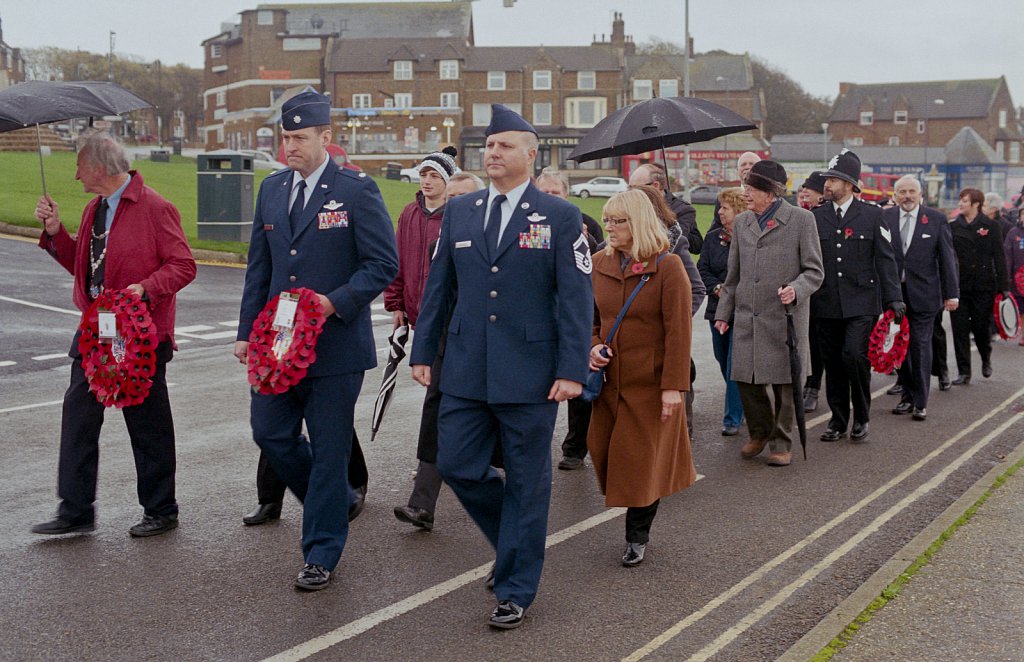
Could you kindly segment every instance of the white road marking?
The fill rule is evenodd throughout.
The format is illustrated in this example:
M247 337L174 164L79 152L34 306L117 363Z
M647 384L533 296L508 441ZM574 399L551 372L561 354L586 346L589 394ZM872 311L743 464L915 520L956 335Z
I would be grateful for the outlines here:
M77 316L81 317L81 311L75 310L65 309L38 303L23 300L0 295L0 300L45 310Z
M377 626L442 597L468 584L485 578L491 568L491 561L410 596L396 603L389 605L325 634L310 640L269 658L265 662L288 662L302 660L344 641L357 636ZM549 548L619 516L625 512L626 508L612 508L555 533L547 537L546 548Z
M229 338L235 338L237 335L237 330L233 329L232 330L220 331L209 333L182 333L179 329L176 334L184 335L190 338L205 340L211 340Z
M0 367L5 367L9 366L16 365L15 361L4 360L6 361L0 361Z
M175 343L178 345L186 344L192 342L190 339L184 338L180 338L182 339L175 338Z
M381 310L381 311L385 310L385 305L382 303L374 303L372 304L371 305L371 309L374 310Z
M235 328L238 326L239 321L237 319L235 320L219 322L218 324L222 326L225 326Z
M64 358L69 358L67 352L63 352L30 357L35 361L44 361L57 359Z
M63 400L56 400L58 401L53 401L17 406L0 409L0 414L31 409L49 406L62 404Z
M1024 417L1023 413L1017 413L979 441L967 451L949 464L934 476L876 518L872 522L785 587L697 653L688 659L692 662L703 662L709 659L731 643L747 630L787 600L791 595L804 586L871 535L875 533L890 520L940 484L954 471L971 459L990 442Z
M393 321L393 316L389 315L373 314L371 316L371 320L376 321Z
M987 414L978 419L886 483L791 547L764 564L726 591L717 596L700 609L690 614L623 660L632 661L639 660L653 652L758 581L762 579L770 572L887 493L919 470L936 457L991 418L995 416L1024 394L1024 387L994 408Z
M174 327L175 334L191 334L200 332L213 330L215 327L207 325L201 325L196 325L180 327Z

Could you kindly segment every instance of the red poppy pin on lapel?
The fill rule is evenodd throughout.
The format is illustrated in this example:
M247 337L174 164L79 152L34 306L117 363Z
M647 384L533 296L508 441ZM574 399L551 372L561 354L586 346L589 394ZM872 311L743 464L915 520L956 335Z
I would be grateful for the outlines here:
M928 215L922 215L921 219L921 223L925 225L928 224L929 220L927 216Z
M777 226L777 221L774 219L770 219L766 224L766 229L770 230Z
M635 274L639 274L643 272L647 265L647 262L635 262L631 267L631 271Z
M851 228L846 228L844 232L844 237L848 239L849 238L853 236L853 229Z
M980 228L977 232L980 236L984 237L989 233L988 229L984 228Z

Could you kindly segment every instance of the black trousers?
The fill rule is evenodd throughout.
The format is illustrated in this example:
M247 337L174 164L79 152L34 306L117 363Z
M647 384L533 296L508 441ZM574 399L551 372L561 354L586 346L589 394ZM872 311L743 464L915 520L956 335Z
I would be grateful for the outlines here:
M273 469L265 452L261 451L257 468L256 480L258 500L260 504L282 503L286 489L286 485ZM351 454L348 469L348 481L351 488L366 488L368 481L368 471L363 453L355 430L353 430Z
M909 325L910 338L906 357L898 370L899 382L904 388L900 401L911 402L916 408L925 409L929 400L933 354L933 328L937 316L932 312L919 312L909 309L906 314ZM904 301L908 299L904 288Z
M156 367L150 393L141 404L121 409L131 442L137 474L138 497L146 515L161 516L178 514L178 507L175 497L175 437L166 381L166 365L172 358L173 352L170 341L164 341L156 347ZM74 343L70 384L64 396L58 474L59 517L75 521L91 521L95 518L94 503L96 495L99 458L99 438L106 410L89 390L82 365L82 357L77 355L77 334Z
M809 321L808 345L810 354L811 371L805 382L805 388L820 389L822 379L824 372L824 363L818 338L818 330L817 319L812 316Z
M627 542L645 544L649 541L649 533L660 503L660 499L647 506L641 507L631 507L627 508L625 522Z
M568 401L567 410L567 434L561 446L563 456L584 459L588 453L587 438L592 412L592 404L577 397Z
M971 376L970 336L973 334L979 355L984 364L991 360L991 321L993 317L993 309L995 292L985 291L961 291L958 309L951 312L954 351L959 374Z
M841 319L818 319L819 343L825 365L827 397L832 416L828 427L840 431L845 431L850 421L851 402L854 423L866 424L870 418L870 365L867 355L871 332L877 317L868 315Z
M931 375L941 378L948 378L948 367L947 356L948 350L946 334L943 324L943 315L944 311L941 310L936 316L934 322L932 340L932 362Z

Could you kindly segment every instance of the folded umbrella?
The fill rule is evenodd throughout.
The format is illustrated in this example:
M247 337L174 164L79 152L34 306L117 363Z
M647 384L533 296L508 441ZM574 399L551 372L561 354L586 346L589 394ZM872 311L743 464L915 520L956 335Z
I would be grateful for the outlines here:
M384 368L382 382L375 403L372 418L372 428L371 441L374 440L391 401L397 378L397 373L401 363L406 355L405 347L409 336L409 328L407 324L397 328L389 338L389 353L388 360Z
M807 460L806 445L807 438L806 429L806 421L802 397L802 386L804 377L799 350L798 340L793 319L793 310L791 305L785 305L785 311L787 322L787 335L786 344L789 348L791 374L794 411L804 459Z

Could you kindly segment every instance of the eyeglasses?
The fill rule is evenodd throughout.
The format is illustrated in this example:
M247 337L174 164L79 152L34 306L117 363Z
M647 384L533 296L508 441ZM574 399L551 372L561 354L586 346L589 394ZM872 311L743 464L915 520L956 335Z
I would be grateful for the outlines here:
M603 221L606 227L609 226L613 226L628 223L628 219L622 218L602 218Z
M652 180L647 182L627 185L629 190L636 190L643 186L656 186Z

